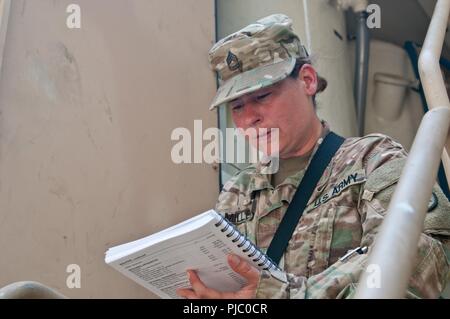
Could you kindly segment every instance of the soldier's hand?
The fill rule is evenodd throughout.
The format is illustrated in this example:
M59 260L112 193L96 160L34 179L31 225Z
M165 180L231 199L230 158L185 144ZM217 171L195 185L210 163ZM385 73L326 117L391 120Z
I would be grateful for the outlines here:
M189 299L246 299L255 298L256 290L259 281L260 273L258 269L249 264L249 263L238 256L234 255L228 255L228 263L233 270L247 280L247 284L237 292L222 292L206 287L194 270L188 270L188 276L192 289L178 289L177 294L182 297Z

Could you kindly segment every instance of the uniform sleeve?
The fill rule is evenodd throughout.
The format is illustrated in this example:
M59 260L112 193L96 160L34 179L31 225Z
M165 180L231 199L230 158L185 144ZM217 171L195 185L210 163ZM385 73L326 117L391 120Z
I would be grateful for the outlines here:
M250 166L238 172L225 183L218 197L215 207L216 211L223 214L238 210L240 207L240 202L244 197L248 196L248 188L251 181L251 177L254 171L255 170L253 166Z
M216 211L222 214L229 213L232 209L237 207L238 205L239 193L240 191L235 185L238 176L234 176L225 184L222 190L219 195L218 199L215 206Z
M361 247L366 246L370 249L367 254L353 256L344 261L338 261L330 266L323 272L308 278L286 273L287 281L281 281L273 277L267 272L263 272L257 289L256 298L290 298L294 299L317 298L351 298L355 292L358 280L364 270L376 236L380 226L385 216L387 207L401 172L405 159L404 151L395 143L381 150L374 149L368 156L366 165L368 180L361 189L361 196L358 208L361 219L362 233ZM414 271L410 281L406 297L437 298L445 287L449 266L441 242L433 237L431 233L423 233L420 238ZM449 217L450 207L449 202L440 196L440 200L433 209L433 213L445 213ZM439 187L435 186L434 192L441 193Z

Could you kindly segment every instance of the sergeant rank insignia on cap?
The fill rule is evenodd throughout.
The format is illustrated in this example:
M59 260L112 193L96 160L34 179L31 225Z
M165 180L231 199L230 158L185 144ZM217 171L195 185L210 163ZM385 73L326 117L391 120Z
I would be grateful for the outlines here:
M234 54L230 51L229 50L226 60L228 67L231 71L235 71L236 70L241 69L241 63L235 54Z

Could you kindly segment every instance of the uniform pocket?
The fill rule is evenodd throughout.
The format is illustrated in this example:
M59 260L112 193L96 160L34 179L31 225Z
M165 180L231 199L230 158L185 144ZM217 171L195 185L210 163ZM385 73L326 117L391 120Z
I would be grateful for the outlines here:
M313 243L314 243L308 259L308 267L310 275L315 275L325 270L328 266L328 262L330 254L330 249L333 237L333 229L337 211L338 210L335 202L331 201L329 203L322 205L319 209L315 227L313 226L311 230L315 235Z
M349 206L337 205L335 211L336 211L332 233L332 237L328 259L328 266L329 266L335 263L349 251L361 246L362 232L362 226L358 209L354 206Z
M277 202L264 209L262 214L257 216L258 219L257 224L258 232L256 240L256 244L263 249L267 249L269 246L278 228L287 206L281 202Z
M247 223L244 222L244 223L239 224L235 225L236 227L242 235L246 237L248 236L247 227Z

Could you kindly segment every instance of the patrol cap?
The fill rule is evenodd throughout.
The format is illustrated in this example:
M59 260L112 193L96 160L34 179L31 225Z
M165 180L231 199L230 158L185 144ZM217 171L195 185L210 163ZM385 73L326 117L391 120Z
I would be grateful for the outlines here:
M297 58L307 58L308 54L300 39L294 32L292 28L292 20L284 14L274 14L261 19L226 37L215 44L209 52L209 60L212 68L218 73L220 86L210 107L210 111L221 104L275 83L284 79L292 72Z

